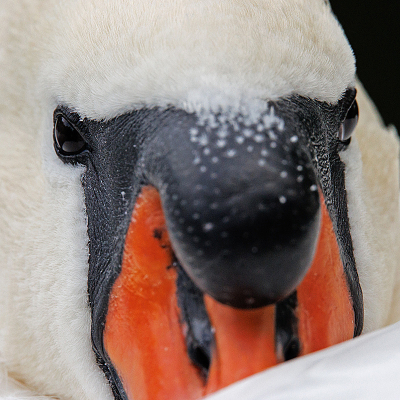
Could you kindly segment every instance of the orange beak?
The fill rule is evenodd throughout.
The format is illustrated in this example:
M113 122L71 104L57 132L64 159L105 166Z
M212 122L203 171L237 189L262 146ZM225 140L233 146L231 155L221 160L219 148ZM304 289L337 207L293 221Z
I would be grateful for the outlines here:
M176 280L177 272L174 266L174 254L169 238L158 192L154 187L144 187L136 202L126 240L121 272L112 289L103 337L105 349L119 376L129 400L190 400L199 399L236 381L275 365L282 361L282 350L276 346L276 305L250 310L238 310L219 303L209 296L204 294L204 301L214 334L211 362L206 378L191 361L188 355L185 337L187 330L178 305ZM330 218L321 195L322 213L322 224L316 252L312 266L297 289L297 304L296 313L301 356L351 338L354 332L354 311Z

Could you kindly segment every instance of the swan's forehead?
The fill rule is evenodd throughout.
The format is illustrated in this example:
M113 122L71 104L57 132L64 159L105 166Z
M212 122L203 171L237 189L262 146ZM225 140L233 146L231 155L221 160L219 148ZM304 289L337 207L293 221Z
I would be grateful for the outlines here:
M272 99L294 93L334 103L347 86L353 83L355 70L353 53L328 4L322 0L127 0L76 0L73 7L60 10L52 23L54 27L48 57L43 68L45 78L60 101L68 103L85 115L93 117L110 117L141 104L173 104L186 107L228 102L243 96Z

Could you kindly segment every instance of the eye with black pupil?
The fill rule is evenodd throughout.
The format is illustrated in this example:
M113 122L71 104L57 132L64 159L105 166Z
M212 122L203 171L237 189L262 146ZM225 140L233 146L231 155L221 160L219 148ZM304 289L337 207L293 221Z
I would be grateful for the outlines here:
M357 102L355 99L348 111L344 120L340 126L338 135L340 141L344 142L349 140L351 136L354 131L358 121L358 115L359 115Z
M86 143L80 134L64 116L58 115L55 120L54 127L54 137L57 147L59 151L62 155L76 155L80 153L86 149Z

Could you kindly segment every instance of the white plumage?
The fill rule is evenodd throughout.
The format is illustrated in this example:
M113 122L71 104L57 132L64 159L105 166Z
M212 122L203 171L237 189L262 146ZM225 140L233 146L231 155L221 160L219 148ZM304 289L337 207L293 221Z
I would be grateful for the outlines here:
M400 385L398 378L399 370L400 347L398 343L398 338L400 327L398 323L391 326L332 347L328 349L285 363L277 367L265 371L235 384L208 398L210 400L261 400L265 399L278 400L316 400L363 399L376 400L384 398L391 400L399 399Z
M83 116L100 119L113 117L135 107L173 104L186 110L237 108L255 99L275 99L295 93L328 102L336 102L347 86L355 83L354 57L343 33L324 0L191 1L185 0L87 1L4 0L0 14L0 227L0 362L0 399L22 399L31 397L5 376L8 375L40 393L75 400L112 400L107 381L95 362L90 340L90 314L87 302L87 244L86 221L79 169L63 164L53 152L52 113L59 103L71 106ZM400 319L399 278L399 204L398 161L399 145L395 131L384 127L375 108L359 85L360 122L348 151L341 155L346 167L349 214L357 265L365 301L365 331L373 331ZM365 353L373 341L382 370L397 366L392 359L386 361L382 355L399 352L392 340L396 326L366 339L361 339L266 372L263 385L256 377L236 386L241 398L254 399L271 394L266 383L281 371L300 382L305 368L317 360L327 366L326 382L332 382L351 351ZM301 398L318 398L311 381ZM234 387L215 399L235 398ZM254 387L261 389L253 395L240 387ZM281 388L275 386L277 400ZM336 354L341 364L333 362ZM326 383L322 377L316 384Z

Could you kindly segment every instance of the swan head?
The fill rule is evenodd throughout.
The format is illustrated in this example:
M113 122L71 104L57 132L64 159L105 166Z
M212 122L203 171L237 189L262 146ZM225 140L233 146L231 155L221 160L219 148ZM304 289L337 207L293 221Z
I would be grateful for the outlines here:
M1 83L5 100L2 160L8 168L1 173L4 233L1 247L5 260L1 322L4 327L4 355L10 372L44 393L76 399L160 399L165 395L185 399L198 398L263 369L360 334L363 326L363 301L353 250L347 209L344 165L339 155L348 149L355 116L355 58L344 34L326 1L150 1L76 0L70 4L36 1L24 7L17 5L6 21L18 30L6 52L5 77ZM245 357L243 369L236 367Z

